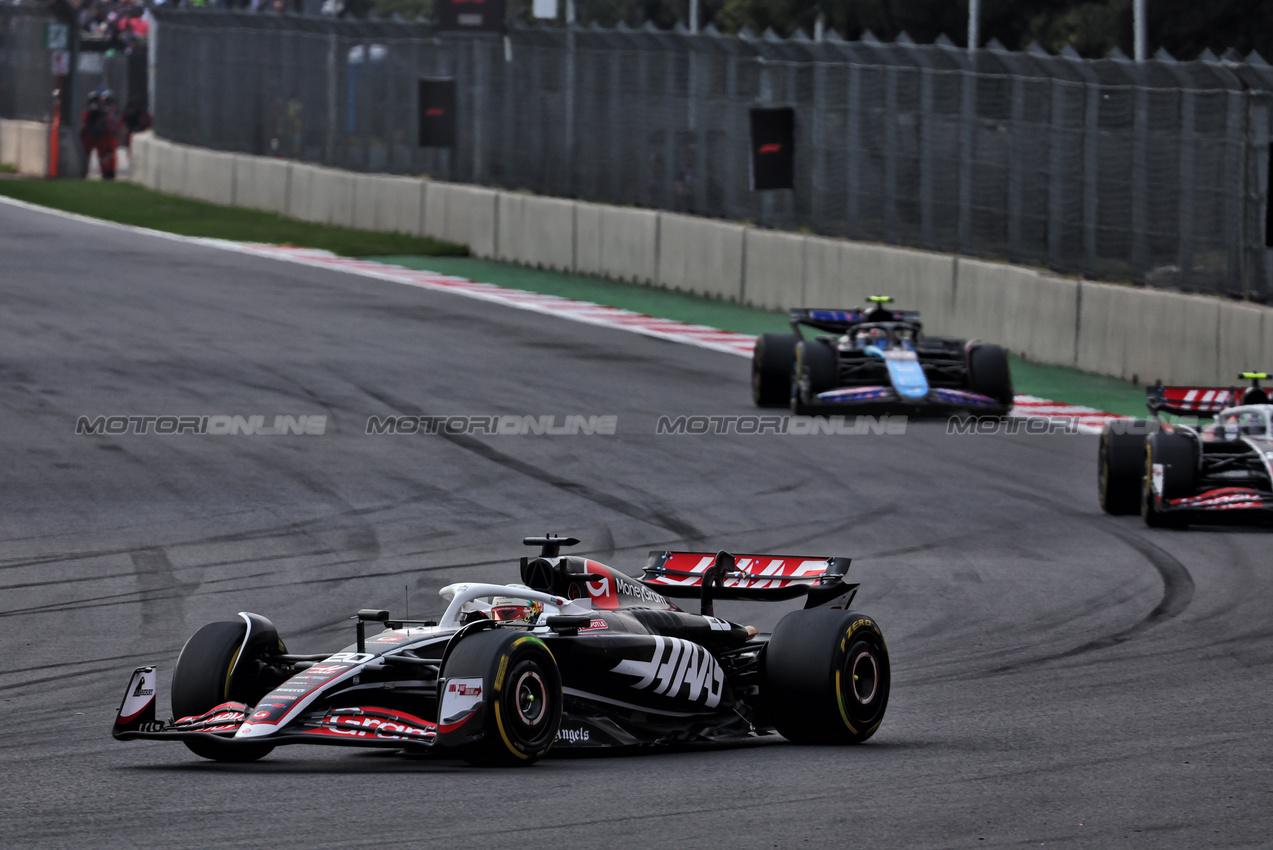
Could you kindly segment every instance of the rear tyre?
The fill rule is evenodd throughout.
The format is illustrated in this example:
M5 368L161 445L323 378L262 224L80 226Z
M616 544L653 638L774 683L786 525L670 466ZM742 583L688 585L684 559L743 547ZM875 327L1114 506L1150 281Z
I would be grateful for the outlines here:
M856 612L814 609L791 612L779 622L765 650L761 692L771 721L779 733L793 742L815 744L857 744L874 735L885 715L891 679L888 651L881 632L872 619Z
M796 345L795 364L796 386L791 398L793 412L799 413L803 405L815 404L819 393L835 389L839 383L839 360L837 352L829 345L820 341L801 341Z
M1135 428L1128 428L1125 423L1107 423L1102 431L1098 459L1098 490L1101 509L1112 515L1131 515L1139 510L1142 497L1142 479L1144 470L1145 436ZM1138 422L1132 425L1142 425Z
M969 356L969 387L971 391L994 399L1006 408L1010 408L1014 399L1014 390L1006 351L1001 346L988 344L978 346L972 350Z
M482 766L528 766L543 757L554 743L560 726L563 703L561 676L554 657L546 645L535 636L497 629L482 632L463 638L447 658L445 678L481 674L488 695L484 703L482 739L460 749L459 755L470 764Z
M1145 443L1144 480L1142 490L1142 516L1147 526L1159 528L1183 528L1189 523L1183 515L1161 511L1158 506L1159 501L1155 494L1154 475L1154 466L1161 466L1160 497L1164 501L1193 495L1196 487L1197 457L1198 445L1190 438L1179 434L1157 433L1150 436Z
M799 339L795 334L766 333L760 336L754 347L752 362L752 393L754 403L758 406L783 406L789 403L796 345Z
M211 623L201 628L187 641L180 654L173 676L171 703L175 718L198 715L228 701L247 701L242 694L233 694L229 680L231 670L240 651L247 633L246 623L240 621ZM211 760L230 762L251 762L264 757L274 749L273 745L223 743L211 740L183 741L195 755Z

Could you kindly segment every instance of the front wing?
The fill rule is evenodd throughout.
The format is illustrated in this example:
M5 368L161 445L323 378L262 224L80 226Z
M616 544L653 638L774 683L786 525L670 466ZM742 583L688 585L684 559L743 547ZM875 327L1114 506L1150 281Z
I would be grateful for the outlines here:
M921 398L906 397L890 386L872 386L844 387L820 393L806 403L798 402L794 405L794 412L799 415L818 415L841 414L848 412L879 415L904 414L919 416L938 416L961 412L978 413L989 416L1004 415L1009 408L993 398L964 390L945 388L932 388Z
M1159 499L1156 507L1159 512L1167 513L1180 512L1226 514L1245 514L1249 512L1261 512L1273 514L1273 493L1263 492L1254 488L1236 487L1226 487L1209 490L1193 496L1170 499Z
M370 705L326 708L303 713L285 727L264 736L236 737L242 727L256 715L267 714L241 702L227 702L199 715L157 721L155 706L158 689L158 673L154 666L134 669L112 731L117 740L212 740L231 745L289 744L310 743L398 749L435 746L441 736L459 743L468 741L467 734L454 734L480 714L480 703L476 702L466 711L442 724L399 710Z

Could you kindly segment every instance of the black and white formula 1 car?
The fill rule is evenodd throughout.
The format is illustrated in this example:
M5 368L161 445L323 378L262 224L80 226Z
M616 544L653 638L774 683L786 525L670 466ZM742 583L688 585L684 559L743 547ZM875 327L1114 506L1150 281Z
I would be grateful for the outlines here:
M221 761L256 761L278 745L302 743L391 748L411 753L436 752L480 764L529 765L552 749L595 748L738 740L775 730L793 741L823 744L856 744L873 736L884 715L890 690L890 656L875 620L847 609L859 586L844 582L850 559L652 551L640 580L594 561L559 553L578 540L551 536L524 541L542 548L538 557L521 559L522 585L455 584L441 591L450 602L438 620L391 621L387 610L358 611L355 643L335 652L303 656L288 652L271 621L255 613L205 626L188 639L175 666L171 696L173 719L156 720L158 673L151 665L134 670L112 731L115 738L181 741L198 756ZM806 606L784 616L770 635L714 616L715 599L782 600L802 597ZM677 609L668 597L698 599L698 613ZM367 623L384 627L368 635Z
M1253 381L1249 388L1184 387L1155 385L1147 390L1149 408L1158 420L1116 420L1107 424L1102 432L1098 468L1098 487L1101 507L1109 514L1141 513L1147 525L1158 527L1182 527L1192 522L1273 520L1273 405L1259 381L1268 377L1265 373L1245 372L1238 377ZM1191 417L1214 416L1208 423L1191 425L1160 420L1162 413Z
M870 310L791 309L792 334L763 334L755 345L752 363L752 398L758 406L790 406L795 414L896 413L925 416L967 412L989 416L1005 415L1012 407L1014 392L1007 355L1002 347L973 340L924 335L918 312L890 310L888 296L872 296ZM805 340L802 327L822 333Z

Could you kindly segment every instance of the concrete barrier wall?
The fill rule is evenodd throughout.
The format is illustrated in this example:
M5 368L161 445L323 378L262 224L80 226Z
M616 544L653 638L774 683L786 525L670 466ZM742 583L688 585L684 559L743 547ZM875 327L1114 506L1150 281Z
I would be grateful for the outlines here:
M186 196L186 147L170 143L156 144L156 189L162 192Z
M365 175L358 179L354 188L354 227L360 229L402 233L420 235L423 210L423 198L426 182L411 178L377 175Z
M1267 371L1273 369L1273 309L1228 302L1222 302L1219 311L1218 358L1219 384L1225 384L1237 381L1237 375L1244 371Z
M430 236L467 245L474 256L492 260L497 254L498 193L493 190L455 184L430 182L426 189L425 204L425 233Z
M1219 367L1220 300L1160 291L1084 282L1082 291L1077 343L1078 355L1076 364L1080 369L1146 383L1161 379L1169 383L1194 384L1231 383L1233 378L1223 379Z
M659 214L653 211L616 207L598 204L578 203L575 209L575 264L578 273L638 284L651 284L657 277Z
M308 165L309 179L307 190L308 204L303 207L303 214L296 217L318 224L330 224L347 228L354 226L355 214L355 189L357 176L353 173L338 171L334 168L321 168L316 165Z
M734 301L742 301L745 227L741 225L670 213L659 213L657 284L665 288Z
M133 135L130 141L129 153L130 171L130 181L149 188L150 182L146 174L147 170L151 167L152 159L149 154L149 149L153 136L149 133L141 133Z
M571 272L575 271L575 202L511 193L498 193L498 234L496 259L556 271Z
M286 210L286 214L291 217L307 221L317 221L312 210L311 199L311 185L318 169L312 166L294 162L291 167Z
M292 162L282 160L242 155L234 155L234 166L235 204L241 207L269 212L286 213Z
M899 308L920 310L928 333L985 339L1038 362L1060 364L1126 379L1228 385L1240 370L1273 368L1273 310L1199 296L1066 279L1019 267L909 249L771 231L685 215L569 201L410 178L357 174L267 158L201 152L143 134L134 138L135 180L162 191L280 212L308 221L432 236L467 245L474 256L661 287L779 310L797 306L840 308L862 305L869 294L890 294ZM0 122L0 161L11 161L26 141L18 122Z
M19 135L18 122L0 118L0 164L16 166L18 161Z
M1013 352L1035 361L1073 366L1075 358L1075 338L1079 296L1079 282L1041 274L1037 271L995 263L961 259L956 266L957 273L952 282L952 303L944 326L946 333L967 338L981 338L1001 345Z
M235 205L236 170L233 155L224 153L191 149L186 152L186 196L220 205L231 206Z
M23 122L20 131L19 155L17 165L18 172L25 175L40 176L47 174L48 160L48 127L35 122Z
M30 176L46 176L48 168L48 155L49 125L40 122L28 121L13 121L8 123L15 125L16 148L12 163L19 174Z
M158 148L163 142L147 132L134 135L132 139L131 168L129 179L151 189L155 189L157 185L157 176L158 172L156 162Z
M747 304L769 310L782 310L807 303L804 292L806 253L806 237L782 232L748 229L744 243L744 279L741 298Z

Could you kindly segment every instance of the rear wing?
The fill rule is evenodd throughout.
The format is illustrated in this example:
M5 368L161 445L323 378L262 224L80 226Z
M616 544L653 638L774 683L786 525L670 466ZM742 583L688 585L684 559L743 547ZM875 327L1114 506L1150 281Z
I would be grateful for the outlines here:
M1147 389L1147 406L1154 415L1163 412L1178 415L1195 416L1217 413L1226 408L1247 404L1269 404L1269 395L1259 382L1270 377L1267 372L1245 371L1238 374L1239 380L1251 380L1251 386L1244 389L1235 386L1217 387L1163 386L1160 381Z
M845 333L855 325L870 321L877 321L874 317L868 318L869 310L791 309L790 316L793 324L806 326L830 333ZM920 313L916 311L890 310L891 318L883 320L920 324Z
M811 557L758 554L745 554L662 551L650 551L641 582L668 597L702 598L702 613L711 615L713 599L730 599L768 601L806 597L805 608L822 607L840 608L848 606L859 585L843 581L852 560L844 557Z
M1147 406L1153 414L1166 413L1177 415L1192 416L1213 414L1239 403L1240 390L1233 388L1170 386L1156 385L1147 389Z

